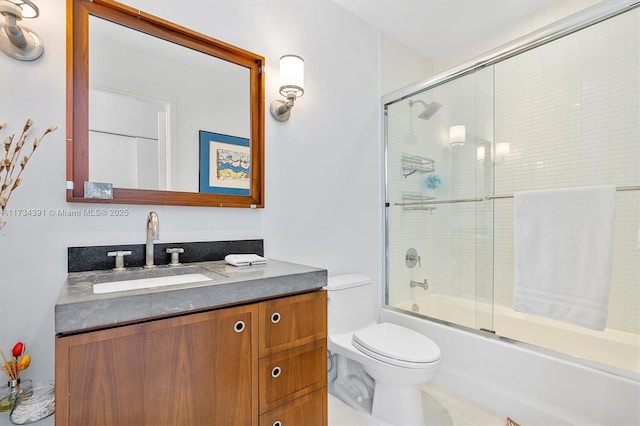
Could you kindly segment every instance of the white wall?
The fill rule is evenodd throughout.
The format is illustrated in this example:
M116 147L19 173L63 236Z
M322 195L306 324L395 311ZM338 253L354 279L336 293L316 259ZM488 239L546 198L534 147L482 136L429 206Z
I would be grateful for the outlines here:
M385 33L380 32L379 36L380 40L380 76L381 80L380 84L382 96L386 94L415 82L423 79L433 74L434 64L430 58L425 57L414 51Z
M469 45L457 51L445 56L438 58L434 58L434 70L436 74L444 71L477 56L481 55L497 47L530 33L570 15L607 0L555 0L526 18L514 22L505 28L498 28L491 34L485 37L479 38Z
M291 0L215 2L196 0L188 9L178 2L127 1L128 4L260 54L266 57L266 208L262 210L158 206L120 206L128 209L129 217L65 217L47 214L43 217L7 217L8 223L0 232L0 346L6 354L17 340L25 341L34 361L23 377L39 380L54 379L54 305L66 276L67 246L144 243L146 214L152 209L159 213L161 227L160 242L265 238L265 254L269 257L327 268L331 274L354 272L367 274L380 283L381 209L380 184L378 40L377 32L326 0ZM8 207L53 210L96 206L65 202L65 0L39 1L40 17L27 23L44 40L45 54L39 61L23 63L0 54L0 119L10 124L0 136L19 131L28 116L34 119L36 135L52 124L60 128L46 138L25 171L23 184L12 196ZM285 53L297 53L306 60L305 95L298 100L288 123L276 123L268 114L268 105L277 95L278 58Z

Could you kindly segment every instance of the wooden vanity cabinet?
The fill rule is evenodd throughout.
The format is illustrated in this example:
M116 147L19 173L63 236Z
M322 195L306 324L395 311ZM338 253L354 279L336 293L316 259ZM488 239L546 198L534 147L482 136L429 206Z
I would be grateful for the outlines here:
M257 305L250 305L217 310L57 338L56 343L56 425L173 425L257 425L256 347L257 337Z
M56 425L154 425L282 425L327 426L326 294L322 290L245 305L116 327L56 338Z

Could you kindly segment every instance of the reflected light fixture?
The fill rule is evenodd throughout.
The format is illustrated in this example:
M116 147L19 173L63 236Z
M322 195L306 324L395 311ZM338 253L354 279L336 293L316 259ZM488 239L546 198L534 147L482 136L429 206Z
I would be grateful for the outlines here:
M478 146L476 149L476 157L477 161L481 163L484 162L485 158L485 146Z
M450 127L449 132L449 142L451 147L455 147L463 145L465 142L466 133L466 129L464 125L455 125Z
M274 119L280 122L288 121L290 115L290 111L293 107L296 99L304 94L304 61L300 56L288 54L280 57L280 86L279 91L281 95L286 97L287 101L279 100L274 100L270 106L270 111Z
M496 143L496 149L495 156L496 160L504 159L510 157L510 144L507 142L503 142L501 143Z
M17 22L25 18L36 18L39 14L39 10L35 4L29 0L0 0L0 13L4 18L4 22L0 29L0 50L12 58L23 61L31 61L39 58L42 54L44 50L42 42L36 33L29 29L23 26L19 26Z

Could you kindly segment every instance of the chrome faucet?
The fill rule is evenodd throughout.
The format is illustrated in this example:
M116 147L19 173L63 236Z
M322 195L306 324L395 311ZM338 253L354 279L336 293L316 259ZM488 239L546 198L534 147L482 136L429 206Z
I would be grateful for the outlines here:
M154 267L154 245L153 241L159 239L159 219L157 213L151 211L148 216L147 220L146 239L146 251L145 268L150 268Z

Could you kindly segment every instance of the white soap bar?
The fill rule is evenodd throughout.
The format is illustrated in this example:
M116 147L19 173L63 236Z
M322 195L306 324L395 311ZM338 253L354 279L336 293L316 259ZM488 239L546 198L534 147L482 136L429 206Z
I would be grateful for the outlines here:
M225 257L225 261L230 264L234 266L245 266L261 264L267 263L269 259L262 257L255 254L230 254Z

